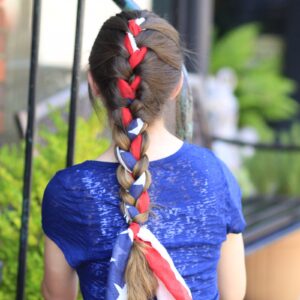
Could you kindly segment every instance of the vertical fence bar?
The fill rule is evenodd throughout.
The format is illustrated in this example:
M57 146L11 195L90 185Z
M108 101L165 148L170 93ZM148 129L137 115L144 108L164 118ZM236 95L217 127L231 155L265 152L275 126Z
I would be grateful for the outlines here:
M22 211L19 249L17 283L16 300L23 300L25 295L26 265L28 231L28 227L30 204L31 187L32 177L32 170L33 152L34 140L35 118L35 109L36 85L38 61L39 39L40 26L41 4L41 0L34 0L33 4L32 21L31 55L30 62L29 91L28 89L28 106L27 108L28 116L26 134L25 159L23 183L23 194Z
M72 74L71 91L69 114L68 140L66 164L67 167L73 165L74 157L75 140L76 130L76 115L77 107L78 89L80 77L80 68L81 54L82 42L83 20L85 0L78 0L77 5L76 29L75 38L74 54Z

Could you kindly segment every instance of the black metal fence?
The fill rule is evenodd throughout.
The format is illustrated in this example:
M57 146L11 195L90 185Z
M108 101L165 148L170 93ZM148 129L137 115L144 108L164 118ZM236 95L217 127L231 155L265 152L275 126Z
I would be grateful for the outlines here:
M28 231L28 226L30 206L31 187L32 179L32 165L34 141L35 119L36 91L36 87L38 63L39 40L41 8L41 0L35 0L33 5L32 28L31 54L30 63L29 91L28 96L28 105L27 107L28 117L26 133L25 160L23 183L23 195L22 210L21 225L19 247L18 272L17 279L17 288L16 299L24 299L25 294L24 287L25 289L26 262Z

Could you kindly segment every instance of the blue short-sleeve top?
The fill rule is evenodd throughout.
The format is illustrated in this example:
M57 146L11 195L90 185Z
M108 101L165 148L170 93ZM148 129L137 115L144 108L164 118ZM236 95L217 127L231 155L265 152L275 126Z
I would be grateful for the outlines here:
M168 251L176 267L185 280L190 289L194 300L203 299L208 300L219 299L219 295L217 279L217 266L220 255L220 248L228 233L239 233L244 231L246 224L242 211L241 190L234 176L227 166L209 149L184 141L180 149L176 152L167 157L149 162L149 170L152 176L152 182L148 190L151 201L154 205L152 209L153 214L148 221L148 227L156 236ZM116 177L117 162L108 162L93 160L86 161L58 171L52 177L45 188L42 203L42 226L44 233L58 245L70 266L76 270L79 278L81 292L85 300L95 300L104 299L109 263L117 233L128 227L119 207L119 184Z

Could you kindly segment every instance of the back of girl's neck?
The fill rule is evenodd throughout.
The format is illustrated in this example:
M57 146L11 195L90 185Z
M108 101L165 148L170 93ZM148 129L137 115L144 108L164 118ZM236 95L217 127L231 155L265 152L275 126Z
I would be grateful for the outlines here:
M159 159L170 155L177 151L182 145L183 141L178 138L165 129L165 130L158 132L154 132L148 131L149 139L149 146L146 152L150 161ZM96 160L113 162L117 162L114 153L115 144L116 143L112 142L107 150L103 154L99 156Z

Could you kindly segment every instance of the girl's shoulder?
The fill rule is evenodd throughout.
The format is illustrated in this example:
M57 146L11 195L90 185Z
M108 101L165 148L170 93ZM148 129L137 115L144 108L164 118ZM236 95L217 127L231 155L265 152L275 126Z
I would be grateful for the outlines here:
M47 185L51 188L59 187L65 190L72 191L84 191L89 182L94 180L98 181L102 179L105 181L110 181L115 179L115 172L112 172L112 170L116 171L118 163L112 162L102 162L94 160L86 160L68 167L59 169L54 173L52 177L49 181Z
M215 159L215 155L213 151L209 148L196 144L186 141L185 143L187 144L188 154L192 155L193 157L206 158L206 160L209 159L207 160Z
M193 169L202 174L207 183L207 190L218 198L218 204L222 207L227 226L227 233L238 233L243 231L247 225L243 214L242 205L242 197L243 195L242 190L235 175L229 166L210 149L194 144L189 144L189 150L187 153L189 158L188 161L192 163Z
M188 142L186 142L186 148L187 150L185 154L185 158L193 163L193 165L196 169L197 167L203 170L208 170L215 175L219 175L223 173L222 167L223 167L225 163L209 148L199 145Z

